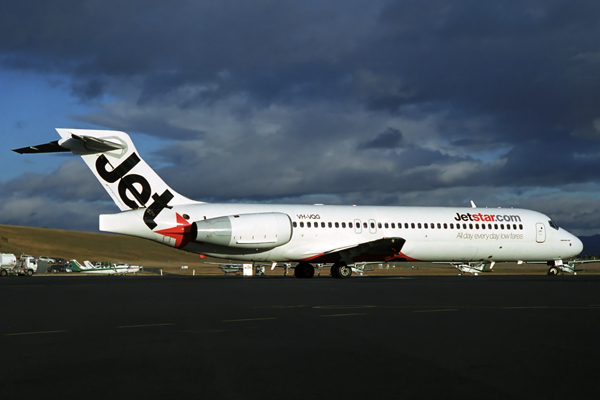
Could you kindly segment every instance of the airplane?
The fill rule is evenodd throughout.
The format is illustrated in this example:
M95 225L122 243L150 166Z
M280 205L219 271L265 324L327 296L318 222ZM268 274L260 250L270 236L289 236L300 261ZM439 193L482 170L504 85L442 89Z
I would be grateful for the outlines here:
M97 267L93 265L90 261L84 261L83 266L76 260L74 259L69 262L71 271L86 273L91 274L115 274L116 272L115 268L105 267Z
M488 263L482 262L476 263L456 263L452 264L461 272L460 276L464 273L470 273L476 275L486 272L486 268L489 264L489 270L492 270L495 262Z
M418 261L464 263L481 263L542 261L553 267L582 252L583 244L578 238L560 227L548 216L532 210L507 208L477 208L473 202L470 207L333 206L322 205L214 204L191 200L170 188L141 157L129 136L123 132L104 130L62 129L56 129L62 139L40 145L14 149L18 154L37 153L71 152L81 157L120 209L120 213L99 215L99 227L101 231L140 237L200 255L239 261L274 263L297 263L293 274L298 278L312 278L315 273L314 263L331 264L330 274L337 279L350 277L355 263L370 262Z
M114 267L116 271L116 273L124 275L128 273L133 273L135 276L141 269L141 267L136 265L132 265L129 263L120 263L112 264L114 263L109 263L110 265L114 265Z

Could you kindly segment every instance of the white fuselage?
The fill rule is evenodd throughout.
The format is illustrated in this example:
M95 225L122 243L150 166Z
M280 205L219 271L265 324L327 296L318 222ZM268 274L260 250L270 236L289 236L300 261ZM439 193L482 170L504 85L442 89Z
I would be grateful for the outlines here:
M152 231L142 223L142 209L111 215L101 215L100 230L143 237L192 252L216 257L240 260L278 262L293 261L336 262L339 256L329 256L332 252L385 238L398 238L406 241L396 254L372 254L353 257L353 261L398 261L409 260L432 261L546 261L573 257L581 252L582 245L579 239L565 230L553 227L550 218L538 212L521 209L511 209L423 207L346 206L227 204L201 203L175 206L170 210L163 210L156 220L160 226ZM291 221L291 239L286 243L270 249L233 248L177 239L177 235L165 236L156 232L176 225L176 213L187 218L184 223L178 225L185 237L185 224L195 221L203 221L225 216L262 213L285 213Z

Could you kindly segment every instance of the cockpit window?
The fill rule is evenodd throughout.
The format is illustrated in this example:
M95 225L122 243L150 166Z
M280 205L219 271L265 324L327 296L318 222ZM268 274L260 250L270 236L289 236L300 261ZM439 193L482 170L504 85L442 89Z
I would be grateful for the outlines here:
M548 221L549 225L556 230L560 229L559 228L557 224L552 220Z

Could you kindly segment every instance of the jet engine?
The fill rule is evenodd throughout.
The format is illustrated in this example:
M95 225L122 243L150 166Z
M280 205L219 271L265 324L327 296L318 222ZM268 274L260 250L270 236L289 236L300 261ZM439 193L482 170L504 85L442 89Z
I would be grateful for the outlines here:
M202 220L192 223L190 234L193 241L222 246L253 249L271 249L288 243L292 235L292 225L289 216L283 213L257 213L255 214L245 214L226 216Z

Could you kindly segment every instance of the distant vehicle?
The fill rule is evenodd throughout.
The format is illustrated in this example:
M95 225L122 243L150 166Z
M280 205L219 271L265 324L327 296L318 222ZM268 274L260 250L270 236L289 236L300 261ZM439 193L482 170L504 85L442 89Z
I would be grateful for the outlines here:
M50 257L52 258L56 261L52 264L59 265L68 265L68 261L66 259L58 257Z
M34 257L29 255L23 254L17 259L14 255L10 254L2 254L2 265L0 273L2 276L13 275L21 275L32 276L37 270L37 259ZM13 265L13 257L16 259ZM4 263L6 262L7 266L5 268Z
M58 261L54 258L46 256L40 256L38 260L43 261L45 261L49 264L47 265L56 264L57 262Z
M48 266L48 272L51 273L60 273L67 272L65 266L66 265L55 264Z

